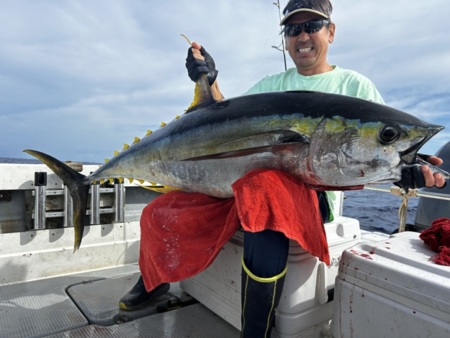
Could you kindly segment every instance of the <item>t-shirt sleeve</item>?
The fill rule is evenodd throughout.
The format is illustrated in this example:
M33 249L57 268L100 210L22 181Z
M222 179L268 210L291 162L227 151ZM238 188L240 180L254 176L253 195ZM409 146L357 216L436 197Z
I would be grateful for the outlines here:
M381 95L374 85L370 80L366 79L365 79L360 82L357 92L357 97L372 101L378 103L385 104L385 103Z

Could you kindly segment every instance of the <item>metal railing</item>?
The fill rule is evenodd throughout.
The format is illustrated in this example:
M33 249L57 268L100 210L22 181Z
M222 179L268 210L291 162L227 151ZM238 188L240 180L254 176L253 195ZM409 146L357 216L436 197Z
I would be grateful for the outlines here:
M46 228L46 220L50 218L63 218L63 227L73 227L73 202L68 189L65 185L63 189L51 190L47 189L47 172L35 172L35 188L33 192L34 198L34 211L32 216L34 219L34 229L38 230ZM90 207L85 214L90 215L90 225L101 224L100 215L105 214L114 214L114 222L124 222L125 210L125 188L123 183L120 183L116 180L113 187L102 187L98 184L92 184L89 191L90 197ZM62 211L47 211L47 196L62 196L63 202L63 206ZM110 207L101 207L101 194L114 194L114 204Z

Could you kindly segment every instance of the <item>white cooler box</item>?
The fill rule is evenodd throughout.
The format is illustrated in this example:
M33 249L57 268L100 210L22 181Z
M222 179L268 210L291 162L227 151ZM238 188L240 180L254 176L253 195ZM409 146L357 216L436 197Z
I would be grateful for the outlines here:
M360 240L359 222L355 219L339 216L334 221L325 225L331 258L331 265L327 266L316 258L306 252L295 242L291 241L288 263L288 271L286 276L284 288L276 316L276 328L273 332L272 337L301 337L306 338L319 337L319 331L327 329L333 313L333 303L329 297L333 292L335 280L341 255L344 250L357 244ZM237 232L235 236L226 244L214 262L208 269L197 275L180 283L184 290L221 317L240 330L241 326L240 318L241 314L241 263L243 247L243 232Z
M435 338L450 338L450 267L438 265L429 259L436 254L425 245L416 232L404 232L376 244L364 243L344 252L341 261L336 286L335 298L340 300L335 306L333 317L333 334L335 338L355 337L374 338L422 338L426 337Z

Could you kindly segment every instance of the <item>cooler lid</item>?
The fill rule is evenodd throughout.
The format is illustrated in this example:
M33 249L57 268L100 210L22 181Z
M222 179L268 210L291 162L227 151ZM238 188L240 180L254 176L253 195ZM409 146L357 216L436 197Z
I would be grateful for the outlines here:
M342 257L340 267L341 278L351 277L347 281L353 280L357 285L364 285L373 291L380 290L388 290L390 294L397 294L420 303L427 305L437 310L450 314L450 267L436 264L431 259L436 253L429 249L419 237L419 232L403 232L394 235L385 241L377 242L363 242L345 251Z
M325 223L324 226L327 240L330 251L337 251L341 252L345 249L349 247L354 245L360 241L361 237L360 225L358 220L353 218L342 216L336 216L332 222ZM291 241L290 246L290 254L301 254L307 252L298 245L295 241Z

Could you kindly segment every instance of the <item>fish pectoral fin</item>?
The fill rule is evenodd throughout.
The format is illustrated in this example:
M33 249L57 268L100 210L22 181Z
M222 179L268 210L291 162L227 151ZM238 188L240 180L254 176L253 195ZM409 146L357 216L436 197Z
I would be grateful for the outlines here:
M281 152L283 151L292 149L293 146L298 145L298 143L285 143L283 144L273 145L251 148L237 150L218 153L208 155L189 158L182 160L185 161L192 161L213 160L231 158L241 157L253 155L257 154L268 153L266 152L273 153Z
M304 136L298 133L288 130L277 130L273 131L255 134L239 138L233 139L229 141L218 144L215 147L215 153L221 153L235 151L244 151L247 149L255 149L264 147L268 147L278 145L289 143L302 143L309 144L309 140Z
M219 147L223 148L227 148L230 150L238 150L246 148L252 148L273 145L289 143L309 143L309 139L299 133L288 130L276 130L269 132L261 133L232 140L221 144Z
M240 138L216 145L214 153L184 159L184 161L190 161L210 159L228 158L235 157L246 156L258 153L267 152L275 152L284 150L293 145L304 144L309 144L309 139L299 133L288 130L276 130L274 131L266 132Z

